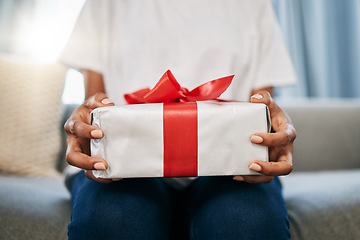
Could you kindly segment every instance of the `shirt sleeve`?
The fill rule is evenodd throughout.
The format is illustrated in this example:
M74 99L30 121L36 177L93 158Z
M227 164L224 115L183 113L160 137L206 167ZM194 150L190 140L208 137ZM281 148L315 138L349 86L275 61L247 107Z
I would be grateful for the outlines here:
M259 44L257 76L256 77L254 87L254 89L272 86L274 87L279 86L290 85L296 83L296 78L292 64L281 34L271 2L272 1L263 1L264 4L258 18L259 19L258 23L259 35L260 39Z
M101 22L102 18L98 16L100 11L97 11L94 1L87 0L84 5L75 24L74 28L59 58L59 61L68 66L79 70L86 69L92 70L97 72L102 73L101 48Z

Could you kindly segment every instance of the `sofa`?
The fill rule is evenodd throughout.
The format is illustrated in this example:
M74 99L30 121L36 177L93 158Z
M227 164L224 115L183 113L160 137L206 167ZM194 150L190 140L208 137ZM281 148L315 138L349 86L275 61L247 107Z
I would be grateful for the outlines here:
M290 229L294 240L299 239L303 240L338 239L351 240L360 239L360 134L360 100L308 100L281 104L291 117L297 131L297 136L294 147L294 170L290 175L281 178L283 185L283 192L290 220Z
M283 192L289 215L292 240L305 240L360 239L360 100L303 100L293 102L279 101L280 105L284 108L291 117L299 135L295 141L294 170L290 175L280 178L283 184ZM72 105L64 105L60 109L54 108L61 118L58 128L61 135L56 163L54 167L60 174L48 176L31 176L27 174L0 173L0 239L9 240L34 239L38 240L61 239L66 239L67 229L71 214L71 201L69 193L65 187L60 173L65 165L65 133L61 130L65 121L76 106ZM10 139L16 145L16 139ZM3 114L1 118L7 117Z

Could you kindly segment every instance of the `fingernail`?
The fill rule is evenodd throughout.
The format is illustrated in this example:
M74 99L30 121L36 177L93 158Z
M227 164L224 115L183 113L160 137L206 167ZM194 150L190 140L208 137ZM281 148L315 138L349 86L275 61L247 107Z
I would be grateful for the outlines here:
M233 179L237 181L244 181L244 177L240 176L234 176Z
M103 137L102 132L101 130L92 130L94 131L90 131L92 132L90 133L93 138L102 138Z
M256 94L250 97L258 100L259 100L263 99L263 95L259 94Z
M106 168L104 164L99 162L94 164L94 168L97 170L106 170Z
M256 135L252 135L250 139L252 141L250 142L257 143L261 143L265 140L261 137Z
M102 103L105 105L112 103L114 103L108 98L106 98L102 100Z
M249 167L249 169L257 172L261 172L262 168L261 166L255 163L252 163Z

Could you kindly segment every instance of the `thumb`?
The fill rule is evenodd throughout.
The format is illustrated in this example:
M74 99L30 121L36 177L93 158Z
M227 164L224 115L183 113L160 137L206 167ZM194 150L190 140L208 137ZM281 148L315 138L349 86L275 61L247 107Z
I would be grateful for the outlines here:
M96 94L88 98L84 103L85 107L86 107L92 110L99 107L112 106L116 105L114 103L114 102L109 99L105 93L96 93Z

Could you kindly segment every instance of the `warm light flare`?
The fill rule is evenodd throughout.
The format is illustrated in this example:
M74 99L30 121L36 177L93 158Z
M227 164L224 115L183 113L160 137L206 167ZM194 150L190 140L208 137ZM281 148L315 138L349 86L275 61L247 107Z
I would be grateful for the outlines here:
M15 43L16 48L19 53L29 56L34 59L41 61L52 62L57 59L69 36L78 15L85 1L86 0L59 0L54 3L54 1L40 0L35 1L34 12L34 18L30 20L25 17L19 20L22 26L17 31Z

